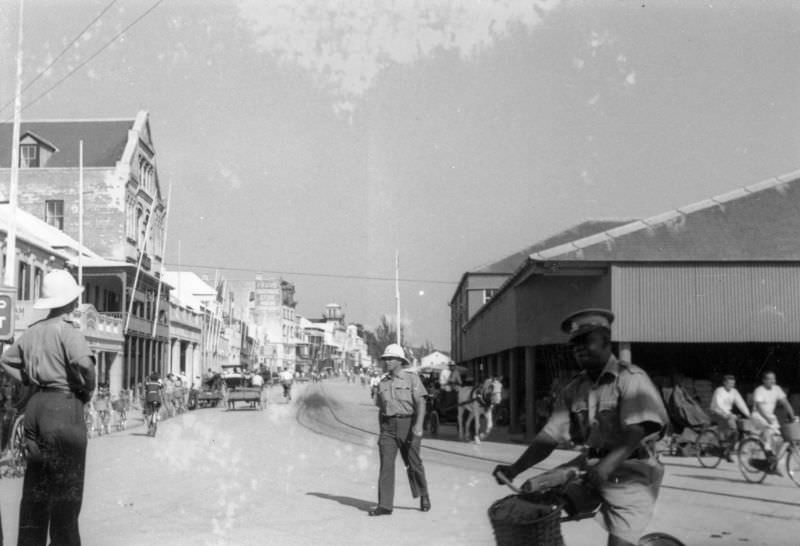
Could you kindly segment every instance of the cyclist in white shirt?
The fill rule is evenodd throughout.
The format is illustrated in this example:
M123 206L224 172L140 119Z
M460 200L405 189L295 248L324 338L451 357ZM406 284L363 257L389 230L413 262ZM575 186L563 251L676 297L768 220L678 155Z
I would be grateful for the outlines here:
M771 371L765 371L762 375L762 385L756 388L754 392L754 405L752 413L752 420L761 433L761 438L769 457L770 463L774 463L775 457L780 441L780 425L775 414L775 409L778 403L782 405L791 419L796 420L794 412L783 390L776 383L775 373Z
M730 450L735 441L736 429L736 417L733 412L734 405L741 412L744 417L750 418L750 413L745 402L738 391L735 387L735 377L732 375L725 375L721 386L716 389L713 394L710 407L712 420L718 425L721 440L725 443L726 447L724 455L728 462L732 462Z

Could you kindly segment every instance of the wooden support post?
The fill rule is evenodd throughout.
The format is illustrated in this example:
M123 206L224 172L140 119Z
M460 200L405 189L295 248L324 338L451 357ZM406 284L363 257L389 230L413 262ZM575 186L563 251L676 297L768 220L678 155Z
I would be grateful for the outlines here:
M519 432L519 418L518 375L518 361L516 348L508 350L508 374L509 396L509 432L513 434Z
M537 431L535 430L536 416L535 381L535 347L527 346L525 349L525 415L526 429L525 436L528 441L532 440Z

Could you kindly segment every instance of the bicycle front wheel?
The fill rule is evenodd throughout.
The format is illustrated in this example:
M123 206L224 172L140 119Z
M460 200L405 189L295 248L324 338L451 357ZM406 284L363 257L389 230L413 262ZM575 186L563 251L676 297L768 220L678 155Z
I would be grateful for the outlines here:
M716 468L721 462L723 454L723 449L718 435L714 430L706 429L701 432L698 437L695 444L696 456L700 465L706 468Z
M796 486L800 487L800 453L798 444L794 444L789 450L786 457L786 470L788 475L795 484Z
M738 462L740 470L747 481L753 483L760 483L764 481L769 469L769 463L764 445L758 438L747 438L740 444L738 452Z

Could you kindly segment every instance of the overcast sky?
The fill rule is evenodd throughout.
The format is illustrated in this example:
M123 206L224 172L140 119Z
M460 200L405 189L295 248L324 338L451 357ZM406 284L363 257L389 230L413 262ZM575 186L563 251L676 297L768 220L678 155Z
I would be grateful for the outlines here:
M794 2L496 2L472 0L338 1L301 0L222 2L165 0L117 41L24 112L24 119L131 117L139 110L149 110L162 187L174 184L167 262L187 264L350 276L393 277L395 249L401 253L401 277L435 282L404 282L400 291L413 342L428 340L449 349L449 300L463 271L501 257L589 217L644 217L800 168L800 11ZM27 0L25 11L25 81L37 75L106 5L111 7L74 47L24 94L25 105L84 61L155 2L147 0ZM391 282L284 274L297 288L298 312L317 317L328 302L342 303L348 319L374 326L381 314L394 312L394 289ZM0 0L0 106L12 98L17 2ZM251 278L252 272L226 272L233 279ZM0 116L11 118L10 106Z

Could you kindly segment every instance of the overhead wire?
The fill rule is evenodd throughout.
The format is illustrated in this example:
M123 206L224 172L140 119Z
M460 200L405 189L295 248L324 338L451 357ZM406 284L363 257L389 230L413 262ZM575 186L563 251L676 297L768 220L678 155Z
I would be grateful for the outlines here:
M261 273L281 275L303 276L329 278L352 280L386 281L395 282L395 277L384 277L348 274L336 274L296 271L286 271L259 269L252 268L193 264L179 263L174 266L178 268L206 269L210 270L251 272L257 274ZM455 281L450 281L429 279L407 278L400 278L399 281L409 283L434 284L452 285L459 284ZM238 280L236 279L227 279L230 280Z
M23 86L22 91L24 93L64 56L74 44L78 42L89 29L118 1L116 0L111 0L89 23L82 28L78 33L62 50L62 51L43 68L29 81ZM0 112L4 111L9 106L13 103L14 99L13 97L0 107Z
M64 82L98 56L115 42L134 26L137 24L158 7L164 0L156 0L153 5L141 14L104 44L90 56L71 70L64 76L58 80L35 98L25 103L22 107L23 111L29 108L40 100Z

